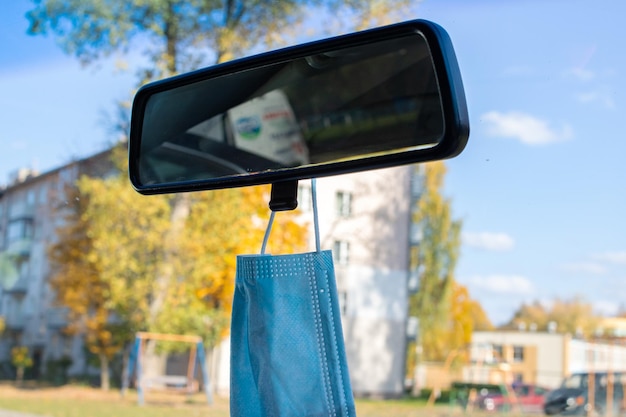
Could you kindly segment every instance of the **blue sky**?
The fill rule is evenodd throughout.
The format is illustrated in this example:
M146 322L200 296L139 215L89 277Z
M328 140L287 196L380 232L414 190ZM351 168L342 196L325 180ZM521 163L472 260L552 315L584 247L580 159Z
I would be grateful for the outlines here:
M462 155L448 163L446 194L451 198L455 215L463 221L464 241L456 278L481 302L495 323L506 321L520 302L582 296L603 313L614 313L626 297L626 189L626 143L623 122L626 118L626 46L626 27L621 20L626 14L626 3L618 1L471 1L427 0L415 7L414 17L433 20L448 30L455 46L466 89L472 130L468 147ZM112 111L114 101L127 99L133 86L133 75L116 70L115 57L94 67L82 68L75 59L65 56L50 38L27 36L25 14L31 3L26 0L0 2L0 116L0 183L5 182L10 172L24 166L44 171L104 148L111 140L102 114Z

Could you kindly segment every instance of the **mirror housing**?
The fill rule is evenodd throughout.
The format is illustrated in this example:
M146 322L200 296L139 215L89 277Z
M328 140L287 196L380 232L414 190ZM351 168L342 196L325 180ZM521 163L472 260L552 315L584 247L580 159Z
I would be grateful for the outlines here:
M469 134L469 121L460 73L451 42L445 30L438 25L424 20L416 20L286 48L221 64L146 85L139 90L133 102L129 149L129 172L131 183L138 192L145 194L194 191L279 183L455 157L465 148Z

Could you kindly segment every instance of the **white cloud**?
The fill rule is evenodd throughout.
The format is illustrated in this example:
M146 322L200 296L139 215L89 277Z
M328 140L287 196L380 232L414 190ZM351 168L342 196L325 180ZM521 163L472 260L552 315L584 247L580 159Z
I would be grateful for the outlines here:
M581 67L576 67L570 69L566 71L566 75L571 76L577 79L577 80L584 81L584 82L589 81L595 78L596 74L592 71Z
M626 250L624 251L612 251L593 255L592 258L597 261L606 262L613 264L626 265Z
M597 103L608 109L613 109L616 107L613 98L609 92L605 89L597 89L597 90L580 93L575 96L576 100L584 104L588 104Z
M463 243L471 247L493 251L508 251L514 248L515 242L512 237L504 233L480 232L464 232L462 235L462 239Z
M468 283L472 286L485 291L498 294L528 295L534 293L534 287L532 283L528 278L518 275L490 275L488 276L476 276L468 278Z
M487 134L494 137L502 137L515 139L527 145L542 145L569 140L573 135L573 130L569 125L565 124L558 128L554 128L546 121L522 112L510 112L506 113L493 111L484 114L481 118L484 123L486 123Z
M606 267L598 263L592 262L576 262L574 263L569 263L562 265L562 269L570 272L577 273L581 273L597 275L605 273L607 271Z
M620 308L619 302L604 300L593 301L592 303L594 311L598 314L605 316L613 316L617 314Z

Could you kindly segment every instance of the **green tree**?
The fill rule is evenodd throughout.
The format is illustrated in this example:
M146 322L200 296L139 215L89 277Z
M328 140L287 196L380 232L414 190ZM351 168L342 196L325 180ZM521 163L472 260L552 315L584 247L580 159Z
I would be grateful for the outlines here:
M34 6L27 15L30 22L29 33L36 35L53 34L65 52L78 58L83 63L88 64L113 54L141 48L148 61L139 71L140 81L157 79L194 69L212 63L230 60L255 48L272 46L284 43L287 39L296 35L295 29L306 11L318 10L324 6L332 8L334 12L347 11L354 17L351 26L360 28L388 22L391 15L400 18L401 13L409 4L409 0L369 0L365 1L305 0L258 1L254 0L139 0L130 2L122 0L33 0Z
M452 307L455 286L454 271L459 253L461 222L453 219L449 200L443 197L442 190L446 169L443 162L435 162L424 165L416 169L423 169L421 195L418 201L413 220L421 232L421 241L412 261L418 266L420 273L418 290L410 299L411 314L419 319L419 336L424 360L443 360L449 351L450 313Z

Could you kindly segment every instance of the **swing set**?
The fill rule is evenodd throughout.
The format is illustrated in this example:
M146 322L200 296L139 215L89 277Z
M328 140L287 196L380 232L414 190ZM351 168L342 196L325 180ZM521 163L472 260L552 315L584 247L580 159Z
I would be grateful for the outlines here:
M195 379L196 367L199 366L201 371L204 391L208 404L212 404L212 397L206 363L204 347L201 337L193 335L180 335L144 332L137 332L134 343L130 354L127 373L123 381L122 393L128 389L131 376L135 374L136 386L138 397L138 404L142 406L145 402L144 396L146 391L158 385L170 391L186 392L189 396L198 390L198 383ZM146 345L149 340L156 341L187 343L191 345L186 375L164 375L148 379L144 373L144 363L146 352Z

